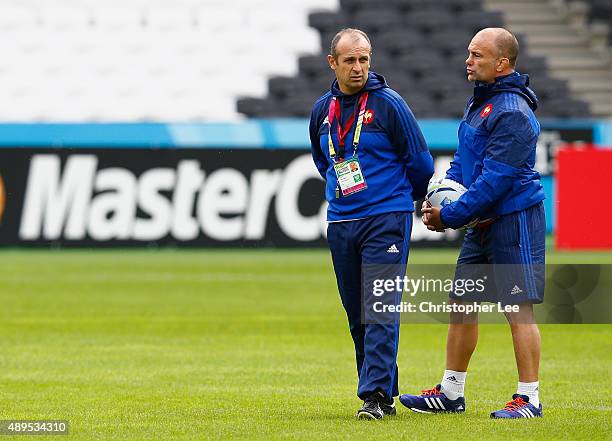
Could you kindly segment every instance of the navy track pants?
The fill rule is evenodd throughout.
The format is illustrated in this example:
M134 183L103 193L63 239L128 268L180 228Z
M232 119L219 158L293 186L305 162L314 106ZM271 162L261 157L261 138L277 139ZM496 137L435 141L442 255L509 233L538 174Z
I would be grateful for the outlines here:
M357 395L363 400L372 392L381 391L388 397L399 396L398 383L398 371L396 362L399 339L399 319L390 323L364 323L363 314L363 303L372 304L372 290L362 289L369 284L364 278L372 277L372 274L363 275L362 265L379 265L385 277L404 276L409 252L409 242L412 226L412 212L392 212L357 220L329 223L328 228L328 241L331 253L340 296L348 318L350 332L354 343L359 381ZM401 292L396 299L397 305L401 300Z

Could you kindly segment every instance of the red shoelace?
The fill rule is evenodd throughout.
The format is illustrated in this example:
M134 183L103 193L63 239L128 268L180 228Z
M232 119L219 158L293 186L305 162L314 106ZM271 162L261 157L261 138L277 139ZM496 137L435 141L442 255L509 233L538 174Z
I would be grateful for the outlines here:
M505 404L504 410L513 411L527 404L520 396Z
M425 396L436 395L440 393L438 389L434 387L434 388L426 390L422 390L421 392L421 396Z

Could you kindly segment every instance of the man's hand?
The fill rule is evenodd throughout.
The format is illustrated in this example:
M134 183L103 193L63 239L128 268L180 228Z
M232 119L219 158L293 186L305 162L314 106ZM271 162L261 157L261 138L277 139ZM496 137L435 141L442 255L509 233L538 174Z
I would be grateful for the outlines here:
M441 220L440 213L440 208L432 207L430 203L424 200L422 207L422 214L423 212L422 221L427 227L430 231L444 232L446 227L444 225Z

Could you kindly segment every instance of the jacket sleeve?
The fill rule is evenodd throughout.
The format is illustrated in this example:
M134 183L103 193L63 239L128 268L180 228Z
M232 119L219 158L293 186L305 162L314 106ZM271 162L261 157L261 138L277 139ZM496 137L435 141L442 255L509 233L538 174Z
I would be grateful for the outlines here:
M453 159L448 170L447 170L445 178L463 184L461 161L459 150L457 150L454 155Z
M393 105L393 111L390 116L389 121L389 134L392 145L398 146L400 158L406 165L408 178L412 187L412 196L414 200L423 198L426 194L428 184L434 172L434 168L433 159L420 129L413 114L403 99L399 98Z
M311 114L309 126L309 133L311 145L311 153L317 170L324 180L326 180L326 174L328 166L328 161L321 148L319 134L318 135L319 129L318 117L316 113L316 107Z
M441 219L445 226L452 228L459 228L479 216L493 206L511 187L519 175L521 167L526 163L536 136L527 115L519 111L509 111L498 114L489 122L490 132L487 142L482 172L465 193L456 201L444 207L441 211Z
M463 184L461 157L458 148L451 162L449 169L447 170L445 178ZM467 115L468 110L474 101L472 96L468 101L464 109L464 115Z

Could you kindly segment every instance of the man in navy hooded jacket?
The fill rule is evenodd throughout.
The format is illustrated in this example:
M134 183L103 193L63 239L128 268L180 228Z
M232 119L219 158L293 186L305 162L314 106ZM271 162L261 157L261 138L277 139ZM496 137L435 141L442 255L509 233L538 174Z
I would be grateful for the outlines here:
M468 102L459 130L459 146L446 177L462 184L468 189L458 200L441 208L423 206L423 220L430 230L440 231L447 227L457 229L476 219L486 220L467 231L459 257L456 277L471 271L491 270L496 284L483 297L450 294L451 302L490 301L519 307L519 311L507 312L506 316L511 329L519 381L516 393L503 409L490 413L492 418L530 418L543 416L539 398L540 334L533 314L533 304L542 303L544 293L545 221L542 201L545 197L538 172L534 171L536 144L541 128L534 114L538 100L529 86L529 77L514 70L518 52L518 41L509 31L499 28L487 28L477 33L468 46L467 71L468 80L475 82L474 94ZM468 364L475 349L478 337L478 317L468 317L460 313L452 313L448 331L446 368L441 384L418 395L402 395L401 402L412 410L428 413L465 411L464 387Z
M415 200L424 196L433 171L433 160L412 113L402 98L388 86L382 76L369 71L371 44L366 34L357 29L344 29L333 38L328 62L337 75L330 91L317 100L312 111L309 129L314 163L326 182L328 239L341 300L346 311L355 348L359 384L357 394L365 403L356 416L374 420L395 413L394 397L398 395L398 375L396 361L399 337L399 324L397 315L368 319L374 299L371 288L374 278L393 278L405 275ZM392 292L387 303L398 304L401 300L401 292ZM364 270L365 266L378 269Z

